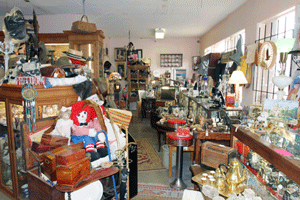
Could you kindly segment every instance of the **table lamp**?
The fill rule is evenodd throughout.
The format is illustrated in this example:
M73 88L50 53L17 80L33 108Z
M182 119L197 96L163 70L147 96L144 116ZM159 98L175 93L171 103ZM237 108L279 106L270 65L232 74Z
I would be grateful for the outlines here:
M248 82L243 72L241 71L240 70L240 66L238 66L237 70L233 71L233 72L228 82L228 84L235 84L235 92L236 96L235 101L238 102L239 98L239 85L242 84L247 84ZM238 107L237 105L236 107Z
M280 64L280 68L279 75L272 78L272 83L273 81L274 85L278 87L278 91L276 92L277 96L277 99L283 99L283 98L285 94L284 88L291 84L293 80L291 77L285 75L286 63L287 57L289 52L292 50L295 40L294 38L285 38L277 40L276 44L277 48L280 53L280 61L279 59Z

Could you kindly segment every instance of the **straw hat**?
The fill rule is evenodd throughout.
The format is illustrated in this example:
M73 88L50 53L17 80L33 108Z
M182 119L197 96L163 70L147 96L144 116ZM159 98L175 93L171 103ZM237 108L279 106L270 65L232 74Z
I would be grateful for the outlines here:
M83 57L83 55L82 51L78 51L73 49L68 49L68 51L63 51L64 54L66 54L66 56L71 58L74 59L81 61L86 61L86 59L87 58Z
M151 60L149 58L145 57L143 59L142 57L142 62L144 62L146 66L150 66Z

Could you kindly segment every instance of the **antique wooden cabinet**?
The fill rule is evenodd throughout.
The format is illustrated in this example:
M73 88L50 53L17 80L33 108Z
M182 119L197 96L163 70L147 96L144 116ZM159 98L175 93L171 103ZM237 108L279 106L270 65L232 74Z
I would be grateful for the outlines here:
M29 152L24 150L28 147L28 139L22 134L21 125L24 121L24 100L21 94L22 89L22 85L4 84L0 87L0 165L1 168L0 173L0 190L13 199L27 199L26 195L20 187L26 187L27 179L26 171L29 167L33 166L32 157ZM78 96L74 91L72 86L59 86L46 89L42 86L34 86L37 91L36 104L35 103L36 118L39 119L46 117L56 116L61 106L69 106L76 102L77 102ZM36 129L42 128L37 126Z
M104 34L102 30L98 30L94 33L88 34L83 34L75 33L71 31L63 31L68 35L69 41L69 47L70 49L81 50L83 51L84 55L89 57L92 56L93 60L86 63L90 66L91 63L92 73L94 73L95 77L104 77L104 68L101 62L102 58L102 54L103 40L105 38Z
M139 65L133 65L127 67L127 81L128 93L128 97L127 101L128 107L130 102L135 102L139 100L138 91L139 90L146 90L146 85L148 81L149 66Z

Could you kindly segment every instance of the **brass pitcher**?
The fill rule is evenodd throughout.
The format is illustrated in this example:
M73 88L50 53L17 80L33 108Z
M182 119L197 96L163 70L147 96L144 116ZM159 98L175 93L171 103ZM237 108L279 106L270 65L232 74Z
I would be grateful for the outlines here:
M246 180L246 168L243 169L243 174L241 177L239 167L239 163L236 159L232 159L230 162L229 166L223 163L220 164L219 167L224 166L227 168L226 177L226 181L228 185L228 189L233 192L238 193L237 191L237 187L238 185Z
M225 188L225 175L222 169L221 168L217 168L215 172L216 172L215 175L216 182L215 184L218 190L219 189Z

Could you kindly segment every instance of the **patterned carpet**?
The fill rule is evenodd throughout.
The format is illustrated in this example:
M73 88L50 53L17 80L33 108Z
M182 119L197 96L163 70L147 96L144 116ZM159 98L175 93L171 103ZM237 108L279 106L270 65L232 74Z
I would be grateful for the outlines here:
M171 188L167 186L150 185L142 184L138 184L138 195L131 199L136 200L181 200L183 195L184 190L174 189Z
M147 138L141 138L136 140L138 149L138 171L156 170L165 169L162 164L162 161L158 154L155 150L150 143Z

